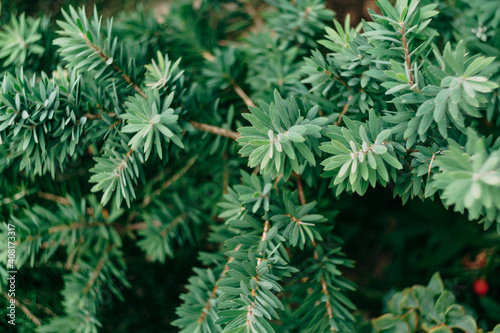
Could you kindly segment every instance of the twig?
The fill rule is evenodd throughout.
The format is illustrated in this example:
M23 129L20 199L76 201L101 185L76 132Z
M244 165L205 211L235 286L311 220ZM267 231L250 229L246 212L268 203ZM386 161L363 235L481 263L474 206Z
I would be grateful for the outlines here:
M11 198L5 198L1 200L0 201L0 207L4 205L6 205L10 204L15 201L19 200L32 193L37 190L33 190L33 189L31 190L23 190L20 192L16 194Z
M199 123L192 121L190 122L194 127L207 132L235 139L239 137L239 133L206 124ZM127 74L126 74L118 67L113 63L112 65L116 72L121 74L122 78L130 85L143 97L147 100L147 96L144 91L139 88L130 78ZM255 105L248 96L237 84L233 79L231 83L236 92L244 101L247 106L255 106ZM105 54L83 34L80 36L85 40L87 44L91 46L106 63L110 58ZM120 119L118 122L111 126L111 128L118 124L122 121Z
M321 280L321 285L323 294L326 296L326 301L325 303L327 311L328 316L331 322L333 318L333 312L330 300L330 296L325 279L324 280L324 275L322 275ZM300 175L297 175L297 184L299 191L299 196L301 199L301 204L305 206L306 203L304 195L302 190L302 195L300 195L302 187ZM317 244L315 240L312 241L312 246L314 247L314 251L313 255L314 259L319 261L319 257L317 249ZM330 324L330 331L333 332L337 332L334 327ZM322 266L321 264L322 268L324 268L323 264ZM306 279L304 282L307 281Z
M86 113L82 116L90 120L99 119L99 120L102 119L102 115L100 113L94 114L88 113ZM116 114L112 112L108 112L107 115L110 117L117 117L117 115ZM98 108L100 108L100 105L97 105Z
M120 69L113 61L112 66L117 73L120 74L123 79L139 93L142 97L147 98L147 95L133 82L132 82L131 78ZM103 59L105 63L108 63L109 59L110 59L98 46L94 44L89 40L87 36L82 33L80 35L90 47L96 51L99 56Z
M85 286L82 291L82 294L87 294L90 290L94 284L96 280L104 266L106 261L106 257L111 250L113 246L108 246L106 249L103 257L101 257L92 274L90 278Z
M57 315L48 308L40 304L34 304L39 310L40 309L53 318L57 318ZM31 301L25 298L21 301L25 304L29 306L32 306L33 304Z
M352 95L349 95L348 99L346 103L343 108L342 112L340 113L338 118L334 124L335 126L339 126L341 122L343 115L345 115L347 112L349 108L349 104L351 99L352 99Z
M168 225L167 225L166 229L161 232L160 235L163 238L167 236L170 231L182 221L186 219L187 215L187 213L182 213L182 214L178 216Z
M130 158L133 152L133 148L130 148L130 149L127 153L124 160L123 159L120 165L119 165L117 169L119 174L120 173L121 173L126 166L127 168L128 161Z
M97 227L105 225L107 225L106 223L102 222L87 223L85 222L74 222L67 224L63 224L48 228L48 233L50 234L64 230L72 230L72 229L76 230L91 227Z
M146 222L138 222L140 223L131 224L127 227L131 230L139 230L146 229L148 225ZM162 225L160 221L154 220L153 223L155 225L158 227L159 227Z
M156 190L152 193L152 196L146 196L141 206L141 208L145 208L148 204L149 205L153 198L161 194L161 192L168 188L169 187L186 173L193 165L199 156L200 155L196 155L190 159L182 169L169 179L161 185L161 187Z
M407 44L405 27L403 22L401 22L400 25L401 29L400 32L402 35L402 46L404 50L405 56L405 62L408 69L409 77L409 81L408 83L413 91L420 93L420 90L415 86L415 80L414 75L412 71L413 70L411 64L411 57L408 45Z
M38 192L38 196L41 198L48 200L53 201L65 206L70 206L71 204L70 200L66 198L49 193L42 192Z
M263 235L262 233L261 239L261 243L265 241L266 239L270 224L268 219L267 221L266 219L264 226ZM262 258L258 258L257 263L257 267L262 262ZM262 257L265 254L261 253L260 253Z
M240 134L236 132L218 127L202 123L199 123L194 121L190 121L190 122L195 128L200 130L206 132L226 137L232 139L237 140L240 136Z
M330 301L330 296L329 292L327 288L326 282L323 275L321 278L322 292L325 294L326 298L326 305L328 316L330 320L330 323L333 319L333 314L332 307ZM330 326L330 331L333 332L337 332L335 328L331 325Z
M250 99L250 98L236 82L232 79L231 78L230 82L234 90L239 97L241 97L245 104L248 106L256 107L255 103Z
M250 17L251 17L254 22L254 24L251 28L250 30L255 33L256 32L260 31L264 25L264 22L258 10L251 5L250 1L243 1L244 3L245 10Z
M306 205L306 202L304 193L301 179L301 175L297 174L296 173L297 186L299 199L301 203L301 205Z
M432 165L435 159L437 153L438 154L442 152L440 151L438 151L434 153L433 154L430 161L428 169L428 175L427 180L428 182L430 178Z
M8 296L8 294L4 291L2 291L2 293L6 299L10 302L10 300L14 300L14 305L22 310L31 321L37 326L41 326L41 322L37 317L32 314L26 306L21 303L16 299Z
M151 196L146 196L141 204L140 208L143 209L149 205L153 200L153 198L161 194L161 192L169 187L176 181L184 175L192 166L196 160L200 155L196 155L190 159L182 169L169 179L161 185L161 187L153 192ZM143 229L146 227L138 227L139 223L134 225L130 225L130 224L140 213L134 210L129 216L127 220L129 225L130 226L127 227L131 230L136 230Z

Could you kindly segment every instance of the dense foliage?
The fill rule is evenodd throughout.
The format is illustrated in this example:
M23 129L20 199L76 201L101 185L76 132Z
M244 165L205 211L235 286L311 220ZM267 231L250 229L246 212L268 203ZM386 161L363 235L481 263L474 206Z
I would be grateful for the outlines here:
M9 237L8 225L14 225L18 275L17 328L21 332L175 331L212 333L217 332L500 332L500 285L500 4L498 0L469 1L379 0L370 20L353 27L348 15L341 24L323 0L212 1L200 0L169 2L167 15L158 15L141 7L104 19L95 8L67 6L54 19L44 15L33 17L11 10L2 14L0 37L0 209L2 245ZM120 302L129 300L128 290L143 290L164 296L157 311L168 323L149 321L146 328L127 318L120 322ZM146 276L130 278L139 271L161 272L161 279L152 285ZM7 269L1 266L1 288L7 301ZM8 262L7 246L0 250L0 260ZM192 276L185 280L182 271L192 269ZM23 276L33 279L27 286Z

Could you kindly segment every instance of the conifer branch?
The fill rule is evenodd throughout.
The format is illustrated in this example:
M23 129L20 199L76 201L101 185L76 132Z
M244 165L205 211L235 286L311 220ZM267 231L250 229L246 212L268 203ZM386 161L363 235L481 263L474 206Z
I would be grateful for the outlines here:
M87 294L91 289L104 266L106 262L107 257L112 248L112 246L108 246L105 251L104 254L99 260L88 281L82 291L83 295Z
M221 279L225 277L227 272L229 269L229 264L234 261L235 257L230 257L226 263L222 271L211 292L210 296L202 310L202 312L199 318L198 319L198 323L202 323L205 319L211 306L211 301L216 298L219 287L217 284ZM241 248L242 244L238 244L233 250L233 251L237 251Z
M136 90L142 97L147 98L146 94L138 87L138 85L133 82L129 76L114 63L113 59L112 59L102 51L99 47L90 41L87 36L82 33L80 35L83 40L100 56L107 65L110 60L112 61L112 66L116 73L120 74L124 81L126 82Z
M326 297L325 305L326 307L330 325L330 331L334 333L338 331L331 325L333 318L333 312L330 300L330 294L323 274L322 272L321 281L321 288L322 292ZM300 196L302 206L306 205L306 202L302 188L301 180L300 175L297 175L297 183L299 191L299 198ZM319 257L317 249L317 244L315 240L313 240L312 243L314 250L313 255L314 259L319 261ZM325 268L321 265L323 270Z
M263 259L264 253L260 252L261 257L257 259L256 271L257 271L255 278L254 278L257 283L256 284L255 288L250 288L250 290L251 294L254 299L254 300L251 305L247 308L247 320L246 324L248 328L252 326L252 319L254 315L254 310L257 306L256 296L257 294L257 290L259 286L258 284L259 278L258 266L259 266ZM266 220L264 226L263 232L262 234L260 243L264 242L266 240L266 236L269 229L269 220Z

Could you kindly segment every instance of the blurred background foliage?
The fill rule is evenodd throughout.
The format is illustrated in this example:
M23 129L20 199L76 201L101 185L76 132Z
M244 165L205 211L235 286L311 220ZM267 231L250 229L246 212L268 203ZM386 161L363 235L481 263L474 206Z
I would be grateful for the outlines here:
M469 221L462 215L446 210L440 202L411 200L403 207L400 200L394 200L390 189L369 189L364 197L343 194L337 199L332 195L326 195L319 202L318 209L334 207L337 211L335 231L346 241L342 251L357 263L353 269L345 269L344 275L357 284L358 290L347 295L358 307L360 317L373 318L382 314L384 304L396 291L414 284L425 284L435 271L440 271L446 287L454 292L459 301L480 317L479 325L486 328L500 321L500 257L499 236L493 231L484 233L481 226ZM174 310L179 304L179 295L185 291L185 285L193 266L202 266L197 258L198 250L210 251L213 244L204 239L193 239L190 246L177 249L175 259L166 258L165 263L150 262L132 240L125 241L123 249L128 267L128 279L133 288L121 290L127 302L120 301L109 292L100 311L103 325L102 332L177 332L170 324L176 317ZM38 18L43 12L50 17L50 21L42 21L42 25L50 25L61 16L61 9L68 5L92 7L96 5L103 16L117 15L141 18L137 6L154 9L153 17L159 19L170 10L170 1L111 0L39 0L1 0L0 24L5 25L13 17L25 12L27 16ZM53 261L51 266L45 265L31 269L26 266L18 277L18 296L36 317L43 319L62 314L62 296L58 293L64 283L57 272L64 266L64 262ZM190 197L199 210L212 217L220 212L215 204L220 200L224 186L220 175L199 179L204 166L202 162L192 169L173 186L172 192L192 191L185 197ZM245 17L228 17L218 5L224 2L218 0L204 17L197 17L197 27L210 26L198 40L204 49L211 50L216 43L224 43L232 38L234 31L251 28ZM466 22L461 22L458 16L468 4L452 0L439 2L440 17L432 22L441 33L442 41L456 40L471 33ZM348 12L351 16L351 22L354 27L360 20L369 18L367 8L376 9L372 0L328 0L326 5L337 13L336 17L342 22ZM228 182L236 184L243 161L235 154L217 163L231 165ZM18 310L17 327L18 332L32 332L36 325ZM473 290L473 282L484 276L489 282L489 291L484 297ZM88 184L86 176L79 174L79 165L73 169L76 184ZM181 5L186 1L175 1L177 10L185 11L184 15L190 17L189 8ZM196 57L177 50L179 54L192 63L200 62ZM45 70L54 70L49 65L58 63L47 59L39 65ZM0 297L0 315L5 316L6 298ZM0 332L10 330L3 319L0 323ZM1 173L0 183L15 175ZM456 25L455 30L448 28L452 20ZM328 181L319 187L327 191ZM232 95L223 104L231 104ZM144 33L137 30L137 39ZM314 199L314 193L308 193L309 198ZM214 163L216 157L211 157L210 164ZM218 21L223 14L226 20ZM160 39L157 43L169 43ZM151 55L157 50L148 50Z

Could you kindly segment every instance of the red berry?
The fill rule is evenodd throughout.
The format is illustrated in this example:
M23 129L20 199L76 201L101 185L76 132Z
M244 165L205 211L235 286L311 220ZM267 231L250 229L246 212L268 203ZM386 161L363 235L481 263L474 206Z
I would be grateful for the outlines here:
M483 296L487 294L489 290L489 283L483 278L477 278L473 283L473 289L475 294L479 296Z

